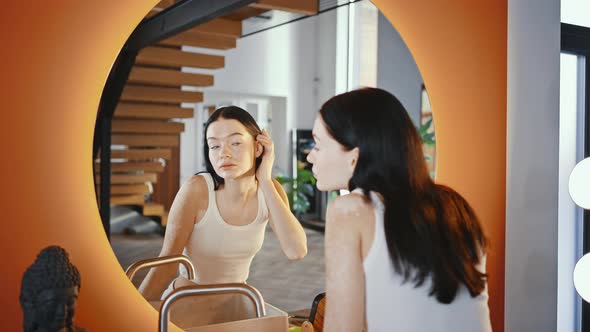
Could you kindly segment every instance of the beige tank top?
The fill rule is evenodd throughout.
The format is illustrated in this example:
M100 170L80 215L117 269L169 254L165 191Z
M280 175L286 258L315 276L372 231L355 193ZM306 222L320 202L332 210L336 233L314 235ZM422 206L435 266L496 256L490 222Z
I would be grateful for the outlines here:
M252 259L262 246L264 238L266 226L268 222L268 211L262 190L257 189L258 203L258 212L256 217L251 223L241 226L231 225L224 221L220 214L216 203L213 179L209 173L203 173L199 175L205 177L208 188L208 207L202 218L196 223L184 249L183 253L193 262L196 272L194 281L199 284L209 284L243 282L247 280ZM185 268L180 268L180 274L186 278L187 274Z

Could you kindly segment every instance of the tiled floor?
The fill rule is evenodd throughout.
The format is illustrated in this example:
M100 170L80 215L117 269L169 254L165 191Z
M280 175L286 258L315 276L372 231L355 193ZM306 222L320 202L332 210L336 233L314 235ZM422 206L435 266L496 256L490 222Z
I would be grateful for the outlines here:
M259 290L266 301L285 311L291 311L310 307L315 296L325 290L324 283L324 249L323 244L324 238L323 234L312 230L306 230L308 242L308 255L301 261L289 261L282 252L277 238L268 226L264 243L262 248L253 261L248 282ZM114 234L111 238L112 247L123 268L138 260L158 256L164 238L156 234L128 235ZM148 271L140 272L134 279L134 283L137 287Z

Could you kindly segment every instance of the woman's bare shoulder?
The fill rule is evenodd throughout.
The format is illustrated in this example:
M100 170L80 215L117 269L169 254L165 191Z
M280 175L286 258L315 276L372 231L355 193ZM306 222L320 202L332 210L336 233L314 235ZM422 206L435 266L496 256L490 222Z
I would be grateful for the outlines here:
M207 206L208 202L208 186L205 177L200 175L194 175L186 180L179 191L179 195L190 202L197 205L198 207Z
M191 225L198 221L207 209L209 203L208 194L208 188L207 183L204 177L199 175L194 175L184 181L184 182L175 197L172 206L169 216L169 223L173 223L178 220L189 220L186 218L178 218L179 215L190 215L190 225Z
M326 225L326 240L330 247L334 246L338 247L337 252L342 252L342 246L354 248L360 259L364 259L368 250L368 244L372 243L375 217L373 204L367 197L359 193L354 192L347 195L336 197L328 206Z
M373 216L373 206L369 199L360 193L352 193L335 198L328 206L328 209L332 215L336 216L339 218L349 219L366 218Z
M366 225L370 225L372 220L374 220L374 211L371 202L364 195L357 193L351 193L336 198L328 204L326 216L326 233L331 233L336 237L341 238L350 237L358 240L365 232Z
M199 174L195 174L186 180L186 181L183 185L184 188L185 186L187 191L195 193L199 193L208 192L208 190L207 183L205 177Z

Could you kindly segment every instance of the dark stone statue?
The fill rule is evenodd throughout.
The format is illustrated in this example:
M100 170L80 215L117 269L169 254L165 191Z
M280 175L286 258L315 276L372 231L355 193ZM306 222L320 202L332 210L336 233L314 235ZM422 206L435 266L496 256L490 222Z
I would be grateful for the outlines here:
M86 330L73 326L74 313L81 284L80 274L77 268L70 262L68 254L64 249L58 246L49 246L41 251L34 262L25 272L22 280L20 298L20 302L24 316L24 332L59 332L82 331Z

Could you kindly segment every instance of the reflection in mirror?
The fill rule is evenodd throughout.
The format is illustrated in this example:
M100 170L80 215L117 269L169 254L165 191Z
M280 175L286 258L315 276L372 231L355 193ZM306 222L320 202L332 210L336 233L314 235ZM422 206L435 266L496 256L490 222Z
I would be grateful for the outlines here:
M318 192L306 156L313 147L311 131L317 112L323 103L334 95L363 86L376 86L394 93L408 110L424 141L425 154L434 177L435 153L432 113L422 78L408 49L395 29L370 1L320 1L294 1L292 7L270 8L267 1L234 10L212 20L143 48L138 52L113 115L111 136L110 229L112 247L123 268L137 261L165 254L185 254L194 260L197 278L203 283L245 281L219 278L206 279L210 272L222 266L228 271L237 268L235 264L222 264L213 257L200 261L208 247L226 253L242 242L248 244L253 260L245 259L247 283L260 291L265 301L293 315L305 317L316 295L325 291L324 278L324 222L327 202L339 194ZM270 221L273 227L263 227L258 249L253 238L237 236L231 244L227 242L231 235L201 234L204 215L218 213L217 221L226 221L228 227L243 227L258 216L259 209L273 211L269 190L261 190L261 182L250 182L242 196L232 196L223 184L218 192L208 189L209 180L200 175L195 181L194 173L207 170L207 158L214 149L223 149L231 155L232 143L246 144L256 153L255 139L240 122L216 122L213 133L204 131L208 120L217 109L232 105L244 109L274 142L274 160L271 173L284 192L295 222ZM186 285L187 280L181 278L173 285L179 267L171 265L158 285L147 291L146 270L139 271L132 282L158 307L163 291ZM211 307L231 308L244 313L242 300L230 295L212 300L180 300L189 303L219 301ZM290 253L300 228L307 240L307 256L301 260L289 260L302 255ZM164 15L175 1L161 1L147 16ZM234 142L226 135L241 132L240 142ZM101 165L98 153L95 158L98 184ZM193 247L188 243L194 236L204 236ZM210 197L216 198L216 206L209 206ZM186 306L179 304L178 312L187 311ZM200 183L196 190L186 183ZM230 177L230 166L224 171ZM189 320L185 326L198 323ZM254 180L254 172L247 179ZM267 206L257 204L263 200Z

